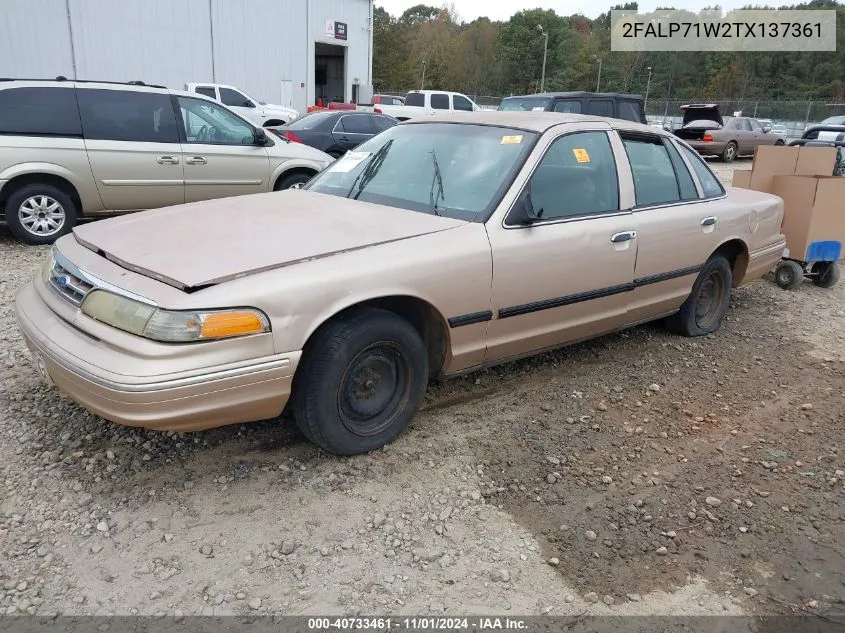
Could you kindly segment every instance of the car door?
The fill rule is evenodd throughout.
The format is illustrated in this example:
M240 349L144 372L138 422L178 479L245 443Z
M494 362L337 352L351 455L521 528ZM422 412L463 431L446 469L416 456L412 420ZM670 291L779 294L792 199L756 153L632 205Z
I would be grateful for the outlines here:
M753 154L757 143L757 137L748 118L742 117L735 120L736 124L738 139L739 154L744 155Z
M376 133L369 115L362 113L360 114L352 114L341 116L336 123L332 131L332 135L336 144L344 151L352 150L360 144L373 137Z
M236 90L224 87L219 87L219 92L220 102L236 113L252 122L256 125L262 125L262 113L258 104L247 96Z
M180 114L181 149L184 166L185 198L186 202L271 191L269 153L264 146L256 145L254 138L255 129L242 119L219 105L200 99L178 96L176 101Z
M754 150L757 146L764 145L774 145L778 137L772 131L766 132L760 122L755 119L748 119L750 123L754 137Z
M620 136L629 162L634 194L634 214L638 232L638 249L629 317L632 323L654 318L678 309L690 292L699 270L718 245L720 235L717 206L711 202L725 195L720 186L717 195L704 195L698 188L675 144L667 138L638 131L630 132L622 130Z
M166 93L137 90L114 90L87 88L81 85L76 90L88 159L105 209L118 211L154 208L184 203L185 199L184 176L176 117L170 95Z
M487 361L516 356L610 331L625 323L637 252L637 234L633 213L619 201L631 196L620 195L621 142L611 140L609 126L593 123L579 123L555 128L538 144L515 186L521 187L520 197L504 219L487 223L493 258L492 310L494 317L488 328ZM527 195L540 219L525 225L514 223L513 218L521 197Z
M472 102L467 98L461 95L454 94L456 95L452 95L453 103L453 109L457 111L462 111L473 112L474 110Z
M446 93L432 93L429 95L430 99L430 114L434 115L442 111L449 111L451 106L450 99L450 95Z

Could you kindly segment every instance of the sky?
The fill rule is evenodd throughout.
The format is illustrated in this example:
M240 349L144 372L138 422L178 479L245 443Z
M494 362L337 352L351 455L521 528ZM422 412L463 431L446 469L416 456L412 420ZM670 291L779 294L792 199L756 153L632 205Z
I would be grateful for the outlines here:
M506 20L515 13L521 10L537 8L552 9L560 15L569 15L579 13L593 19L614 5L623 4L621 0L523 0L447 0L453 5L461 21L471 21L484 15L492 20ZM652 10L660 6L672 6L678 9L686 9L696 11L704 7L718 4L723 10L737 8L749 4L749 0L639 0L639 10L644 12ZM375 0L375 6L381 6L391 14L397 16L410 7L420 4L441 6L445 3L441 0Z

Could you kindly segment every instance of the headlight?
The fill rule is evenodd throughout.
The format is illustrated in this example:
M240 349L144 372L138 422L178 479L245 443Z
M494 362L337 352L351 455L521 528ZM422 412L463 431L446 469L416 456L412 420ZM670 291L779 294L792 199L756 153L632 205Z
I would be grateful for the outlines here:
M266 332L270 330L268 318L259 310L247 308L206 311L177 311L165 310L106 291L96 290L88 295L81 306L82 312L92 318L116 328L149 339L166 342L186 342L228 338Z

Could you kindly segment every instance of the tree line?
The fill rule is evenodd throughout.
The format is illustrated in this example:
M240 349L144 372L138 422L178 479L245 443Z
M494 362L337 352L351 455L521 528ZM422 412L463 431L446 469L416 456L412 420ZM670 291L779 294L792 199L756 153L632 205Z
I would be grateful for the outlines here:
M648 84L650 99L777 100L845 100L845 3L829 0L815 0L781 9L835 9L837 13L837 52L750 52L724 53L676 52L614 52L610 50L610 9L593 20L580 15L560 16L552 10L535 9L516 12L508 21L493 21L482 17L466 23L460 20L452 4L441 7L419 4L394 17L380 7L375 7L373 78L376 91L400 92L419 88L452 90L472 95L500 96L538 92L540 86L546 33L548 40L545 80L545 91L592 90L645 93ZM637 2L615 5L612 9L638 10Z

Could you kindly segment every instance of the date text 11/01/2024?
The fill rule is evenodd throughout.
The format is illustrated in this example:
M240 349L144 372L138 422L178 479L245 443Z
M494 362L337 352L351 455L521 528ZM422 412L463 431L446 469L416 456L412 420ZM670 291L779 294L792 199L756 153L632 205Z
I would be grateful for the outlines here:
M527 629L526 621L516 618L483 617L473 618L404 617L399 618L373 617L375 618L356 617L352 618L308 618L307 629L314 631L355 630L371 630L375 631L388 630L427 631L469 630L518 630Z

